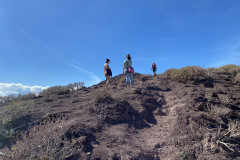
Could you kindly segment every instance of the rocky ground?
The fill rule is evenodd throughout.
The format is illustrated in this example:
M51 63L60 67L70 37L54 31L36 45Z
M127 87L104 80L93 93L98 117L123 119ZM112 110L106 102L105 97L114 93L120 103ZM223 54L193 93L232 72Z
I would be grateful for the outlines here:
M51 153L52 159L64 159L69 160L73 159L114 160L172 160L185 159L192 160L196 159L203 160L210 160L240 159L240 136L239 129L240 101L239 84L231 81L232 77L228 74L219 74L218 80L209 81L205 81L197 83L181 83L175 82L161 75L155 77L137 74L134 74L134 88L125 87L124 76L120 75L111 79L111 84L108 91L105 88L104 82L91 87L69 92L63 92L47 96L38 97L33 99L34 103L22 116L6 126L7 129L15 128L15 131L24 131L33 132L34 128L38 128L32 138L30 133L24 139L22 135L18 140L14 139L2 141L0 152L6 156L0 155L3 159L8 159L10 152L8 148L15 154L13 157L21 159L35 159L43 159L42 155L52 149ZM57 154L67 148L71 148L70 153L61 157ZM45 138L49 149L44 151L42 145L37 149L38 144L42 144ZM21 139L24 150L19 148ZM51 138L56 133L56 138Z

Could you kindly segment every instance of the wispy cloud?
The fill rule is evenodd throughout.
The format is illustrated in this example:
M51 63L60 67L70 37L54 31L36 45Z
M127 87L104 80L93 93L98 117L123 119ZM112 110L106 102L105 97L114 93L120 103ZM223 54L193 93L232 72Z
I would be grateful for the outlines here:
M43 90L48 88L48 85L47 87L37 86L26 86L19 83L18 84L12 83L0 83L0 96L14 95L23 94L21 95L27 94L33 92L37 94Z
M96 75L92 72L80 67L73 64L67 63L65 63L65 64L74 68L81 72L85 73L89 75L91 77L92 81L87 83L87 85L89 85L90 86L98 83L101 82L101 79Z
M42 47L47 49L54 50L52 47L42 42L31 34L31 33L19 27L17 27L15 28L29 39L38 45Z
M27 31L22 28L18 27L16 27L17 30L25 36L31 41L38 45L39 46L46 49L50 50L50 52L49 53L53 55L57 58L58 58L58 60L64 61L64 57L59 54L59 50L58 52L56 49L41 41L32 34L31 33Z
M227 47L220 49L219 48L219 52L221 49L221 53L220 54L213 63L208 66L209 67L218 67L229 64L233 64L240 65L240 42L237 42L237 43L228 47Z

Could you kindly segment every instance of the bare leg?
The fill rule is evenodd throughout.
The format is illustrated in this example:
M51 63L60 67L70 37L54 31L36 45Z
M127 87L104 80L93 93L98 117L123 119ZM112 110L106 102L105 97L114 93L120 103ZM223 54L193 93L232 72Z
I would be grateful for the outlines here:
M133 73L131 73L129 74L130 80L130 84L132 88L133 86Z
M106 88L108 89L109 82L110 80L110 76L106 76Z

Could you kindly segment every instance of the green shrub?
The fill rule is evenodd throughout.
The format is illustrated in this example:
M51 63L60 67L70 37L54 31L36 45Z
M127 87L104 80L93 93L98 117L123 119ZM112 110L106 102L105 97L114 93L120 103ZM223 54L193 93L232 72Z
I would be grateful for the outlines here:
M26 100L33 99L37 97L35 93L32 92L24 95L19 94L16 98L16 100Z
M188 67L184 67L180 69L172 71L170 74L170 78L173 80L180 82L187 82L191 81L198 82L202 80L210 79L211 77L208 75L206 70L205 69L198 66L186 66Z
M213 67L209 68L206 69L207 75L211 76L215 76L217 72L217 68Z
M228 73L235 74L235 75L240 72L240 66L239 66L232 64L228 64L230 65L225 65L219 68L218 67L218 72Z
M171 74L176 71L178 70L174 68L171 68L167 70L163 73L164 77L169 78L171 78Z
M11 103L16 102L23 100L28 100L33 99L37 97L35 93L31 92L33 93L29 93L24 95L19 94L17 95L10 95L2 97L0 95L0 106L4 106L5 104L5 106Z
M0 125L4 125L10 121L14 119L15 119L20 116L32 106L34 105L34 101L32 100L27 101L17 100L19 101L15 101L8 103L8 104L1 107L0 110Z
M9 96L0 97L1 106L2 105L4 105L12 101L17 99L17 96L15 95L7 95Z

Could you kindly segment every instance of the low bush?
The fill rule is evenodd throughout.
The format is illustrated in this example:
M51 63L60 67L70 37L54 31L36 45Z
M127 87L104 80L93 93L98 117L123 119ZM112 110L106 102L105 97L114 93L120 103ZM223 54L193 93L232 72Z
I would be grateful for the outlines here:
M213 77L211 78L216 79L216 76L218 68L212 67L211 68L207 68L206 71L206 72L208 76L209 77Z
M8 105L9 104L13 102L21 101L22 100L26 100L33 99L37 97L35 93L32 93L34 92L28 94L22 95L21 94L15 95L10 95L2 97L0 95L0 106Z
M19 96L13 95L7 95L9 96L0 97L0 104L3 105L4 105L14 100L15 100L19 99L17 97Z
M4 125L10 121L20 116L27 111L30 107L34 105L34 101L32 100L25 101L19 100L18 101L14 101L9 103L6 105L5 105L0 108L0 125Z
M16 98L17 99L25 100L32 99L36 98L37 97L35 93L31 92L33 93L31 93L24 95L19 94Z
M240 82L240 66L232 64L228 65L227 65L217 68L213 68L215 67L205 69L199 66L190 66L184 67L180 69L176 69L172 68L167 70L163 73L164 77L169 78L175 81L182 82L190 82L188 81L198 82L204 80L211 80L216 79L218 78L218 74L225 73L231 74L235 76L235 82Z
M170 78L175 81L180 82L187 82L191 81L195 82L199 82L203 80L211 79L211 77L210 77L205 69L198 66L188 66L180 69L172 70L169 71L165 74L169 73L170 74Z
M230 65L225 65L219 68L218 67L218 72L222 73L226 73L235 74L235 75L240 72L240 66L232 64L228 64Z
M76 82L78 83L69 84L66 86L58 86L50 87L44 90L39 94L43 96L45 95L58 94L56 93L71 91L80 89L84 87L84 82Z
M77 153L77 149L73 148L71 143L62 139L62 135L64 131L64 127L62 124L64 123L59 121L60 122L52 123L45 123L39 126L36 126L32 128L25 132L23 132L19 135L19 139L7 152L6 150L7 156L8 154L11 159L24 159L28 160L37 159L52 160L57 159L62 160L67 158Z
M39 95L42 95L40 96L55 94L60 92L64 92L68 90L66 86L53 86L55 87L50 87L42 91Z
M178 70L174 68L171 68L167 70L163 73L164 77L169 78L171 78L171 74L176 71Z
M222 146L223 149L227 150L236 155L238 155L240 154L239 147L240 143L239 139L240 135L240 125L239 121L229 121L228 123L228 127L227 131L222 132L218 132L217 137L216 137L220 146Z

